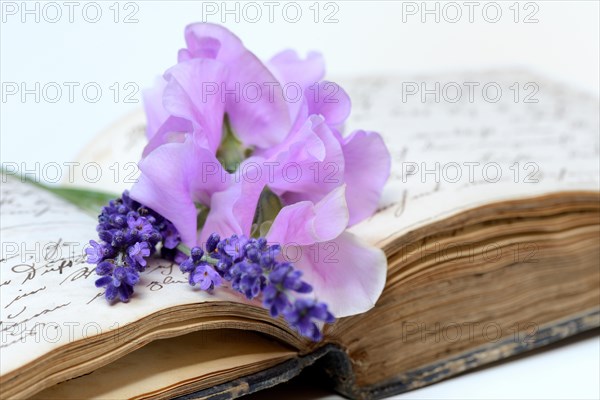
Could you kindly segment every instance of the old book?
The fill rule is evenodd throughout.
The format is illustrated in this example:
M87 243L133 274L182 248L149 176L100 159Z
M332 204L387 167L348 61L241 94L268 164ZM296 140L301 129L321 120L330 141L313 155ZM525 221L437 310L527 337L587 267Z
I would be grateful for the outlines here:
M389 260L386 288L374 308L361 315L343 318L325 328L325 339L317 344L302 339L282 321L270 318L263 308L221 288L212 295L190 288L173 264L156 259L144 275L133 302L109 306L93 286L93 270L82 254L82 246L95 236L95 218L42 190L3 174L1 194L2 239L1 280L1 398L79 399L84 398L233 398L287 381L309 365L318 366L340 393L352 398L379 398L417 388L600 326L600 253L599 130L598 99L522 71L493 71L442 76L357 78L340 81L354 100L352 127L367 126L384 134L395 164L378 213L351 231L383 249ZM82 154L78 162L98 163L104 175L76 183L117 192L130 186L144 141L142 113L133 114L100 135ZM452 83L465 91L457 101L413 92L423 84L430 89ZM480 88L490 82L503 89L501 98L482 97ZM470 99L465 83L479 83Z

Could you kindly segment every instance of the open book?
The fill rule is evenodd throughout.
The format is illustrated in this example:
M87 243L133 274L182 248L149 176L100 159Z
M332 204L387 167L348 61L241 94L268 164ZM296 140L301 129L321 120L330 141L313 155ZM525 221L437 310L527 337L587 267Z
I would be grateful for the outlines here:
M271 318L260 305L220 287L212 295L189 286L174 264L155 259L146 270L131 303L108 305L94 284L93 266L86 264L83 248L95 235L96 220L81 210L28 183L3 174L1 193L1 328L0 387L2 398L78 399L83 398L233 398L287 381L313 363L329 377L336 390L352 398L378 398L424 386L463 372L600 326L600 221L598 100L519 70L403 79L399 77L358 78L340 81L355 102L350 124L380 131L392 152L393 168L379 211L351 231L385 251L389 265L386 287L375 307L362 315L343 318L324 328L324 340L318 344L303 339L280 320ZM136 170L130 168L139 158L145 142L143 113L125 118L93 141L77 161L99 163L104 174L92 181L74 183L117 193L131 185ZM405 96L408 82L426 82L430 89L437 82L494 82L505 90L497 103L480 98L436 102L434 96ZM515 98L514 85L537 89Z

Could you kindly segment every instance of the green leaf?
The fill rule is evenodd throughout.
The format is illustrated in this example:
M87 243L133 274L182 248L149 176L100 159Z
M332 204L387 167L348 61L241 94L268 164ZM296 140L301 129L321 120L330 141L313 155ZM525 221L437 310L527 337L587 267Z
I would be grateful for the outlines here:
M196 208L197 212L197 230L199 231L203 228L207 218L210 211L210 208L200 203L195 203Z
M110 200L118 198L120 196L110 193L77 188L63 187L56 187L39 184L37 186L42 188L52 193L77 206L95 217L99 215L103 206L107 205Z
M3 174L10 175L22 182L27 183L46 191L50 192L63 199L80 208L96 218L100 213L103 206L108 204L110 200L117 198L121 196L112 193L72 187L46 185L35 180L12 172L7 172L3 166L0 169Z
M253 220L251 236L254 237L264 236L268 231L272 223L279 212L283 207L282 203L278 196L274 193L266 186L265 186L260 196Z

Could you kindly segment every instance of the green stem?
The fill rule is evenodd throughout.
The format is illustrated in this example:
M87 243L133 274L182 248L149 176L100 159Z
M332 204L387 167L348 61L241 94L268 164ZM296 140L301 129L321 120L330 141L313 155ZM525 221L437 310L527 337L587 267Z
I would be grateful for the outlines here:
M188 246L181 242L177 245L176 249L180 251L188 256L191 256L191 250Z
M191 249L186 245L180 242L176 248L176 249L180 251L188 256L191 256ZM201 260L208 263L209 264L215 266L218 264L219 260L215 258L211 257L205 253Z
M211 265L215 266L218 264L219 260L211 257L205 254L202 258L202 261L204 261L210 264Z

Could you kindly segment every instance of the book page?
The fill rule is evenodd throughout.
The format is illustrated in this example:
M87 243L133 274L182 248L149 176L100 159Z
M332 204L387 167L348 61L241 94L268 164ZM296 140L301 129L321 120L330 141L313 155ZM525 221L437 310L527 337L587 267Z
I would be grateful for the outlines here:
M221 329L217 331L199 331L167 340L157 340L89 374L51 387L37 394L32 398L45 400L56 399L62 400L97 399L137 399L160 395L164 398L171 398L183 393L206 388L266 369L294 357L297 353L277 342L251 331ZM188 386L185 390L179 389L180 386Z
M68 343L116 330L159 310L180 305L211 301L240 301L239 297L218 288L213 295L191 287L176 265L154 259L143 274L130 303L109 305L103 297L103 290L95 287L94 266L85 262L85 249L90 239L96 239L96 220L50 193L3 174L0 195L1 238L0 281L0 347L2 354L0 358L0 375L4 375Z
M599 152L600 124L598 99L524 71L492 71L483 73L470 73L415 77L410 79L386 78L364 78L349 80L345 86L353 97L353 112L347 125L382 132L392 156L392 173L385 189L378 214L353 229L374 242L382 243L413 229L468 209L489 203L541 195L554 192L575 190L598 191L600 170Z
M482 204L569 190L599 190L599 103L597 98L524 71L507 70L426 76L365 77L335 80L349 93L353 104L351 116L346 124L346 135L356 128L377 131L383 136L392 156L391 176L384 190L378 214L353 228L354 232L379 245L412 229ZM96 162L106 172L98 182L79 180L77 184L118 192L131 186L140 172L135 167L145 144L144 115L141 110L118 122L99 136L82 153L77 161L81 163Z

